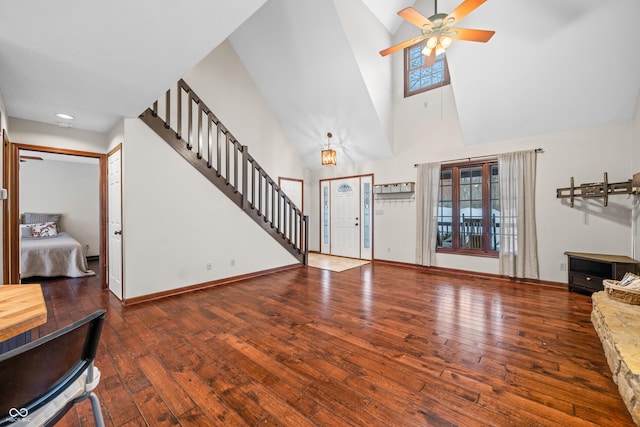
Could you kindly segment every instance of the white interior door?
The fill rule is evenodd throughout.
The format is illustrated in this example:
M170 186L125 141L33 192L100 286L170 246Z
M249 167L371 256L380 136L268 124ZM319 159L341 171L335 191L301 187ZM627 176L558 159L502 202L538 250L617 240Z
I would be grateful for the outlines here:
M282 190L297 207L302 211L304 211L303 206L303 180L297 179L285 178L279 177L279 185Z
M331 254L341 256L356 258L360 258L360 179L356 177L331 181Z
M108 156L108 265L109 290L117 297L122 300L123 296L122 267L122 228L121 219L122 215L121 158L121 149L118 149Z

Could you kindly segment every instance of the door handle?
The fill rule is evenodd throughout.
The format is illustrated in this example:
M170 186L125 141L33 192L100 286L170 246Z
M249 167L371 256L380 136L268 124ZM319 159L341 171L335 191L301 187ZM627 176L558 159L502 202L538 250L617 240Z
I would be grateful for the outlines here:
M122 235L122 231L120 230L116 230L115 232L114 230L114 235Z

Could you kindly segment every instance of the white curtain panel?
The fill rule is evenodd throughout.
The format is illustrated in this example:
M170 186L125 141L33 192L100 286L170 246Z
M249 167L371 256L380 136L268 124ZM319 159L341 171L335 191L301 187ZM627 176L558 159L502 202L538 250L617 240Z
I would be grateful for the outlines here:
M536 150L531 150L502 154L498 155L500 194L500 238L499 261L499 273L506 276L521 278L539 278L536 231L535 206Z
M437 211L439 195L440 173L440 162L421 164L417 165L416 199L417 221L416 252L416 261L418 265L430 266L435 264L437 233Z

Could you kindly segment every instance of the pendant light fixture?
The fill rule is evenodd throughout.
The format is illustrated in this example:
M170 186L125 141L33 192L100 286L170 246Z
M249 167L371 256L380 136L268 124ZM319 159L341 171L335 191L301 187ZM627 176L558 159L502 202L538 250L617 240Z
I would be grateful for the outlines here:
M322 166L335 166L337 158L336 151L330 148L330 142L332 135L330 132L326 134L328 139L327 144L327 149L322 150Z

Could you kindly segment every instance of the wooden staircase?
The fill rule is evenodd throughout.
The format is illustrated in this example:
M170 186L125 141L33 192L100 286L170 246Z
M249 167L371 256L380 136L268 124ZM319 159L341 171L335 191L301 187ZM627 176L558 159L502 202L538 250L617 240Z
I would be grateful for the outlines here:
M231 133L192 90L184 80L180 80L174 88L167 91L165 95L139 116L144 122L267 232L296 258L302 264L307 265L308 249L308 218L287 196L249 153L247 145L241 145Z

